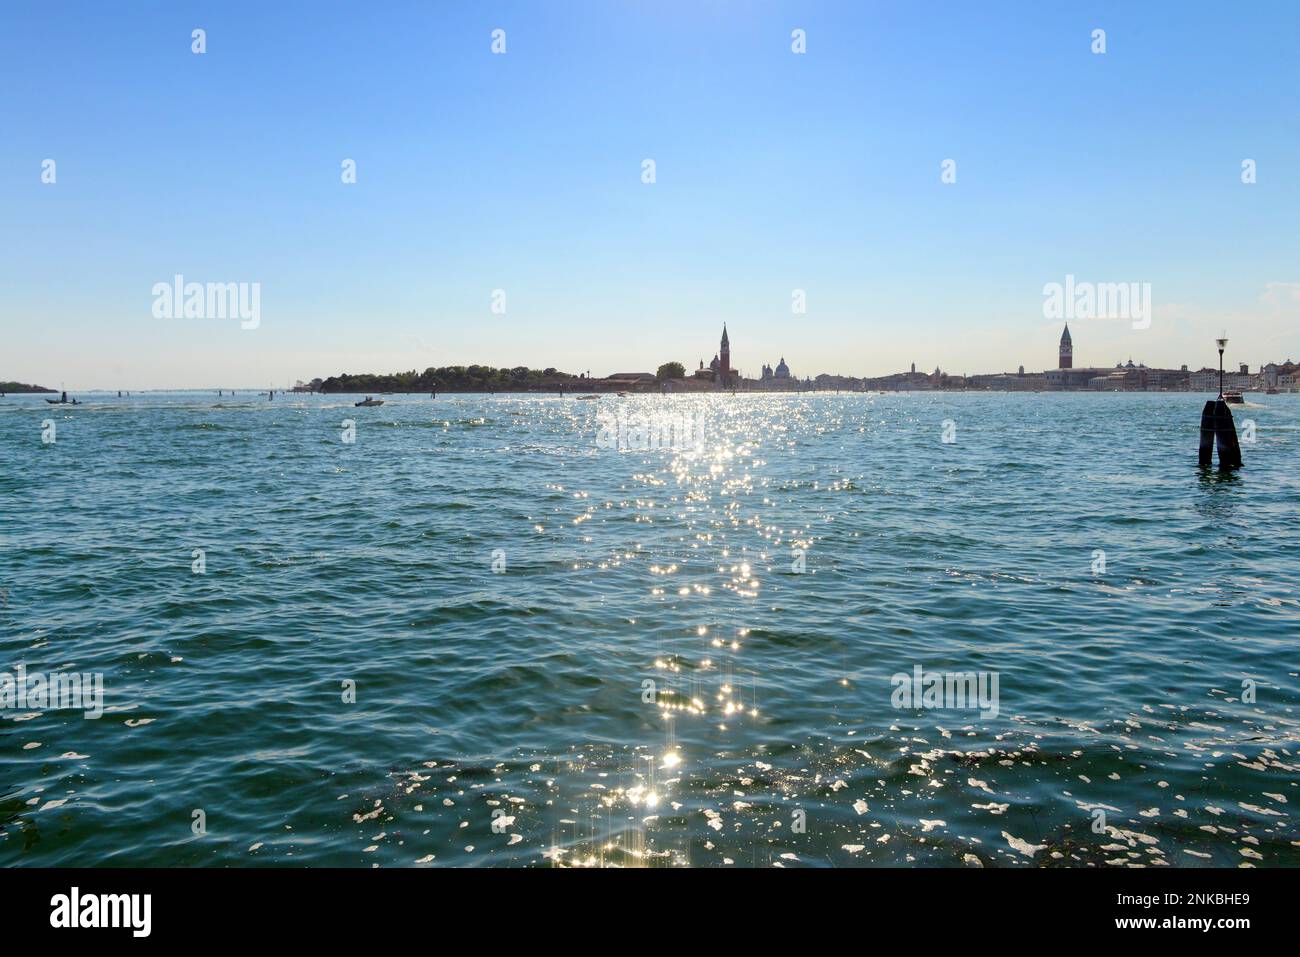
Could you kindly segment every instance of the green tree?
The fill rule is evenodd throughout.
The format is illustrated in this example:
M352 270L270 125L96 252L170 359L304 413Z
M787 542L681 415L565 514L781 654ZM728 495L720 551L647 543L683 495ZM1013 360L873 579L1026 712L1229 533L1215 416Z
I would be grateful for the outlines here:
M685 369L682 363L673 361L665 363L659 367L656 374L656 378L661 382L671 379L678 379L685 378Z

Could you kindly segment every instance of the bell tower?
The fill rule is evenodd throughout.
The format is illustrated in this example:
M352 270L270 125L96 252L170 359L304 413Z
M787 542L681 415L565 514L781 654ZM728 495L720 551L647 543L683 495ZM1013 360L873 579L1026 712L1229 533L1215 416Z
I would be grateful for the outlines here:
M1072 341L1067 323L1061 336L1059 350L1059 361L1058 368L1063 369L1068 369L1072 368Z
M724 382L729 381L731 375L730 352L730 347L728 334L724 323L720 345L719 357L720 361L720 374L721 378Z

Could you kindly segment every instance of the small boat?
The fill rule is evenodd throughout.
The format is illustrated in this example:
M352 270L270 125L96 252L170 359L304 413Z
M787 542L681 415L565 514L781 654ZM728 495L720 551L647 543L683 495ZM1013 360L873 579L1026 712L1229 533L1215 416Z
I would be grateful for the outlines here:
M1227 391L1223 393L1223 398L1226 403L1233 404L1244 404L1244 399L1243 394L1239 391Z
M61 404L76 405L80 404L78 400L75 399L69 400L66 392L62 392L59 399L46 399L47 403L52 404Z
M591 400L598 399L600 396L592 394L593 395L586 395L575 397L579 400Z
M367 396L364 401L354 403L354 407L367 407L382 406L385 401L375 399L369 396Z
M625 391L621 391L617 393L618 397L627 397L628 393Z
M1266 394L1270 395L1274 395L1279 394L1278 388L1274 387L1270 387L1266 389Z

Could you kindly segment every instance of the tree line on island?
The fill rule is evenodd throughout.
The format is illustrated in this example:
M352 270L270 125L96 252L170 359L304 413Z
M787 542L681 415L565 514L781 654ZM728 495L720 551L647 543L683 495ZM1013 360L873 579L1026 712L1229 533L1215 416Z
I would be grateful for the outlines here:
M600 390L606 381L560 371L554 368L539 370L525 367L501 368L480 365L429 367L421 373L416 370L387 374L362 373L356 374L344 373L313 382L314 390L324 393L443 392L545 391ZM685 367L677 361L660 365L656 377L660 381L685 377Z

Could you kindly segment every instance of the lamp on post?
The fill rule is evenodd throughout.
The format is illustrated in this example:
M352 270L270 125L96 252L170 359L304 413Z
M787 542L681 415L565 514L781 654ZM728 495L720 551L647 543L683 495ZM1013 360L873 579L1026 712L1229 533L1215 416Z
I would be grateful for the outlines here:
M1219 356L1219 378L1220 384L1219 395L1219 399L1223 399L1223 356L1228 340L1225 334L1216 340Z

